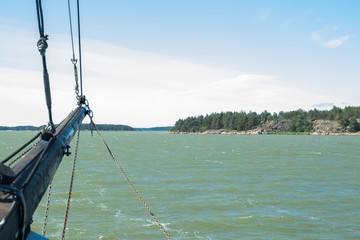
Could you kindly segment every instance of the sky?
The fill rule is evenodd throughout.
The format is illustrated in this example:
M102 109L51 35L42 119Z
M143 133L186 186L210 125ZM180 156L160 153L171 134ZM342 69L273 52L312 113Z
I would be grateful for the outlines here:
M95 123L122 124L138 127L173 126L178 119L224 111L253 111L260 113L265 110L271 113L301 109L330 109L334 106L360 106L360 1L356 0L265 0L206 0L100 1L80 1L83 80L83 89L94 115ZM0 15L0 126L39 125L47 124L48 118L43 85L41 57L36 46L39 36L35 5L35 1L22 0L16 1L1 0ZM57 124L76 106L71 45L67 1L42 1L45 33L49 35L48 46L46 54L51 87L53 119ZM75 1L72 1L73 23L76 24Z

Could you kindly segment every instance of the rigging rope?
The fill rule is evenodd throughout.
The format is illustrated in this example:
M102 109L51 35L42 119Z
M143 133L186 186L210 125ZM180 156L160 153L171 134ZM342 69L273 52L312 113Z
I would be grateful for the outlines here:
M49 37L44 34L43 13L42 12L41 0L36 0L38 23L40 38L38 42L38 49L42 57L43 63L43 74L46 99L49 115L49 124L53 132L55 132L55 128L52 121L51 106L51 100L49 80L46 64L45 52L48 45L46 41ZM69 13L72 48L73 57L71 60L74 66L74 72L76 85L75 88L75 92L79 100L78 105L84 104L88 106L88 103L83 94L82 77L82 66L81 45L81 41L79 0L77 0L78 36L78 44L80 72L80 96L79 93L79 87L77 69L76 65L77 61L75 58L73 36L71 16L70 1L68 0L68 9ZM89 107L89 115L91 123L94 127L107 150L129 184L136 194L138 198L147 210L167 238L171 240L170 236L163 226L156 217L139 193L122 168L99 131L92 118L92 112ZM63 240L65 237L66 227L71 198L72 189L78 148L81 123L78 129L76 146L74 156L72 173L70 182L69 193L67 202L67 206L65 214L62 238ZM25 181L25 185L34 173L34 170L41 161L45 153L54 140L53 136L35 163L35 166ZM47 223L51 190L51 183L49 187L48 203L45 214L43 230L43 235L45 235Z
M102 136L94 122L92 117L89 115L91 123L89 124L93 124L94 127L103 143L107 149L110 155L122 173L124 177L127 181L128 183L136 194L138 198L147 210L159 227L163 232L168 239L171 240L171 238L169 234L165 229L163 225L162 225L154 214L141 196L133 184L128 177L124 170L116 159L114 155L110 149L108 145Z
M38 133L31 139L17 150L1 162L2 163L4 164L5 163L8 161L17 154L29 145L41 135L41 132Z
M45 155L52 145L56 140L55 136L54 138L53 136L49 141L46 146L42 151L39 157L36 161L31 171L24 182L22 187L24 188L28 183L29 181L32 177L35 171L40 163L41 162L42 162Z
M32 150L33 146L38 145L36 144L40 143L41 140L38 141L32 145L32 146L25 150L12 161L7 165L10 166L12 165L20 159L31 150Z
M80 13L79 0L77 0L77 9L78 31L78 41L79 49L78 47L79 54L80 76L80 95L83 96L83 92L82 75L82 65L81 48L81 42L80 25Z
M76 162L78 150L79 141L80 135L80 131L81 125L80 123L77 133L77 138L75 148L74 156L73 161L73 165L71 177L70 183L66 209L65 214L63 229L62 236L61 240L65 239L65 235L67 222L68 218L68 214L70 206L71 196L75 171Z
M75 57L74 43L73 36L72 22L71 13L70 0L68 0L68 11L69 17L70 29L71 37L72 53L72 57L71 61L73 64L74 68L75 86L75 91L76 97L79 101L80 98L79 91L79 89L78 72L76 64L77 64L77 60Z
M42 236L45 236L46 234L48 218L49 212L50 204L52 189L52 182L50 182L48 190L47 202L45 210L44 219L42 234Z

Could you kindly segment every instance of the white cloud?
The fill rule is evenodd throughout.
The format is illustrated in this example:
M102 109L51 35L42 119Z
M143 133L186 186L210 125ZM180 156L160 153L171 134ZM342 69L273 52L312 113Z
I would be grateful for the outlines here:
M323 43L325 47L338 47L345 43L346 41L352 37L353 36L341 36L337 38Z
M311 91L299 89L294 86L287 86L280 82L276 76L253 74L241 74L236 77L221 79L210 83L198 89L194 89L181 95L193 100L192 106L199 109L198 112L203 114L218 111L240 111L240 110L261 112L265 110L272 112L277 112L283 110L292 110L300 108L309 110L314 102L335 100L339 102L339 99L329 96L321 95Z
M128 49L106 43L84 39L83 43L84 91L94 112L94 118L97 123L125 124L136 127L166 126L174 124L177 119L189 116L224 111L231 111L250 110L260 112L266 109L270 112L310 107L313 103L322 102L335 102L348 101L348 99L337 99L331 96L321 95L309 90L302 90L295 86L285 85L277 76L253 73L243 73L214 66L207 66L171 56ZM42 83L41 59L37 51L26 52L26 48L33 47L33 39L17 38L26 41L12 46L10 39L7 46L0 45L0 52L5 52L7 48L16 49L12 53L22 58L12 58L10 63L0 61L0 107L1 111L0 125L16 125L29 124L36 125L47 124L47 113ZM75 106L74 81L72 65L69 60L71 56L71 48L69 39L61 36L52 36L47 52L48 66L52 90L54 122L58 124Z
M315 108L319 110L329 110L333 108L334 106L338 107L343 108L350 105L349 103L342 102L338 102L336 103L322 103L314 104L310 107L313 108Z
M339 26L334 26L330 27L324 27L324 28L317 31L312 32L310 35L310 39L324 47L331 48L338 47L344 44L346 41L354 36L349 35L339 36L334 36L339 29Z

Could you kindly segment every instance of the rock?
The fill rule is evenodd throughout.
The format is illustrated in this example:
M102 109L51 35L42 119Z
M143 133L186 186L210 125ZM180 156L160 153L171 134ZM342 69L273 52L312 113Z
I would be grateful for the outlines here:
M313 134L315 133L319 135L327 135L331 133L340 133L341 131L341 126L339 122L338 121L326 120L316 120L314 121L313 122L313 129L314 133Z
M270 120L272 121L267 121L267 122L261 125L257 131L261 132L262 133L267 133L267 132L271 133L288 132L289 130L289 121L287 120L280 120L278 121L274 120Z

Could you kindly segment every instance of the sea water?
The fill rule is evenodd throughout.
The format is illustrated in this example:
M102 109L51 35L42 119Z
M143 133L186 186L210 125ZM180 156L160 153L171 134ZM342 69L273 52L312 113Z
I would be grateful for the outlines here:
M160 132L103 132L104 137L122 167L140 194L173 239L360 239L360 136L296 136L274 135L179 135ZM91 137L90 132L81 132L79 150L66 234L66 239L167 239L131 188L97 136ZM50 209L46 236L53 240L61 238L72 167L73 155L64 158L53 181ZM1 131L0 136L0 156L3 158L36 133L34 132L11 132ZM41 234L46 203L46 194L33 217L32 230ZM70 151L74 152L74 145Z

